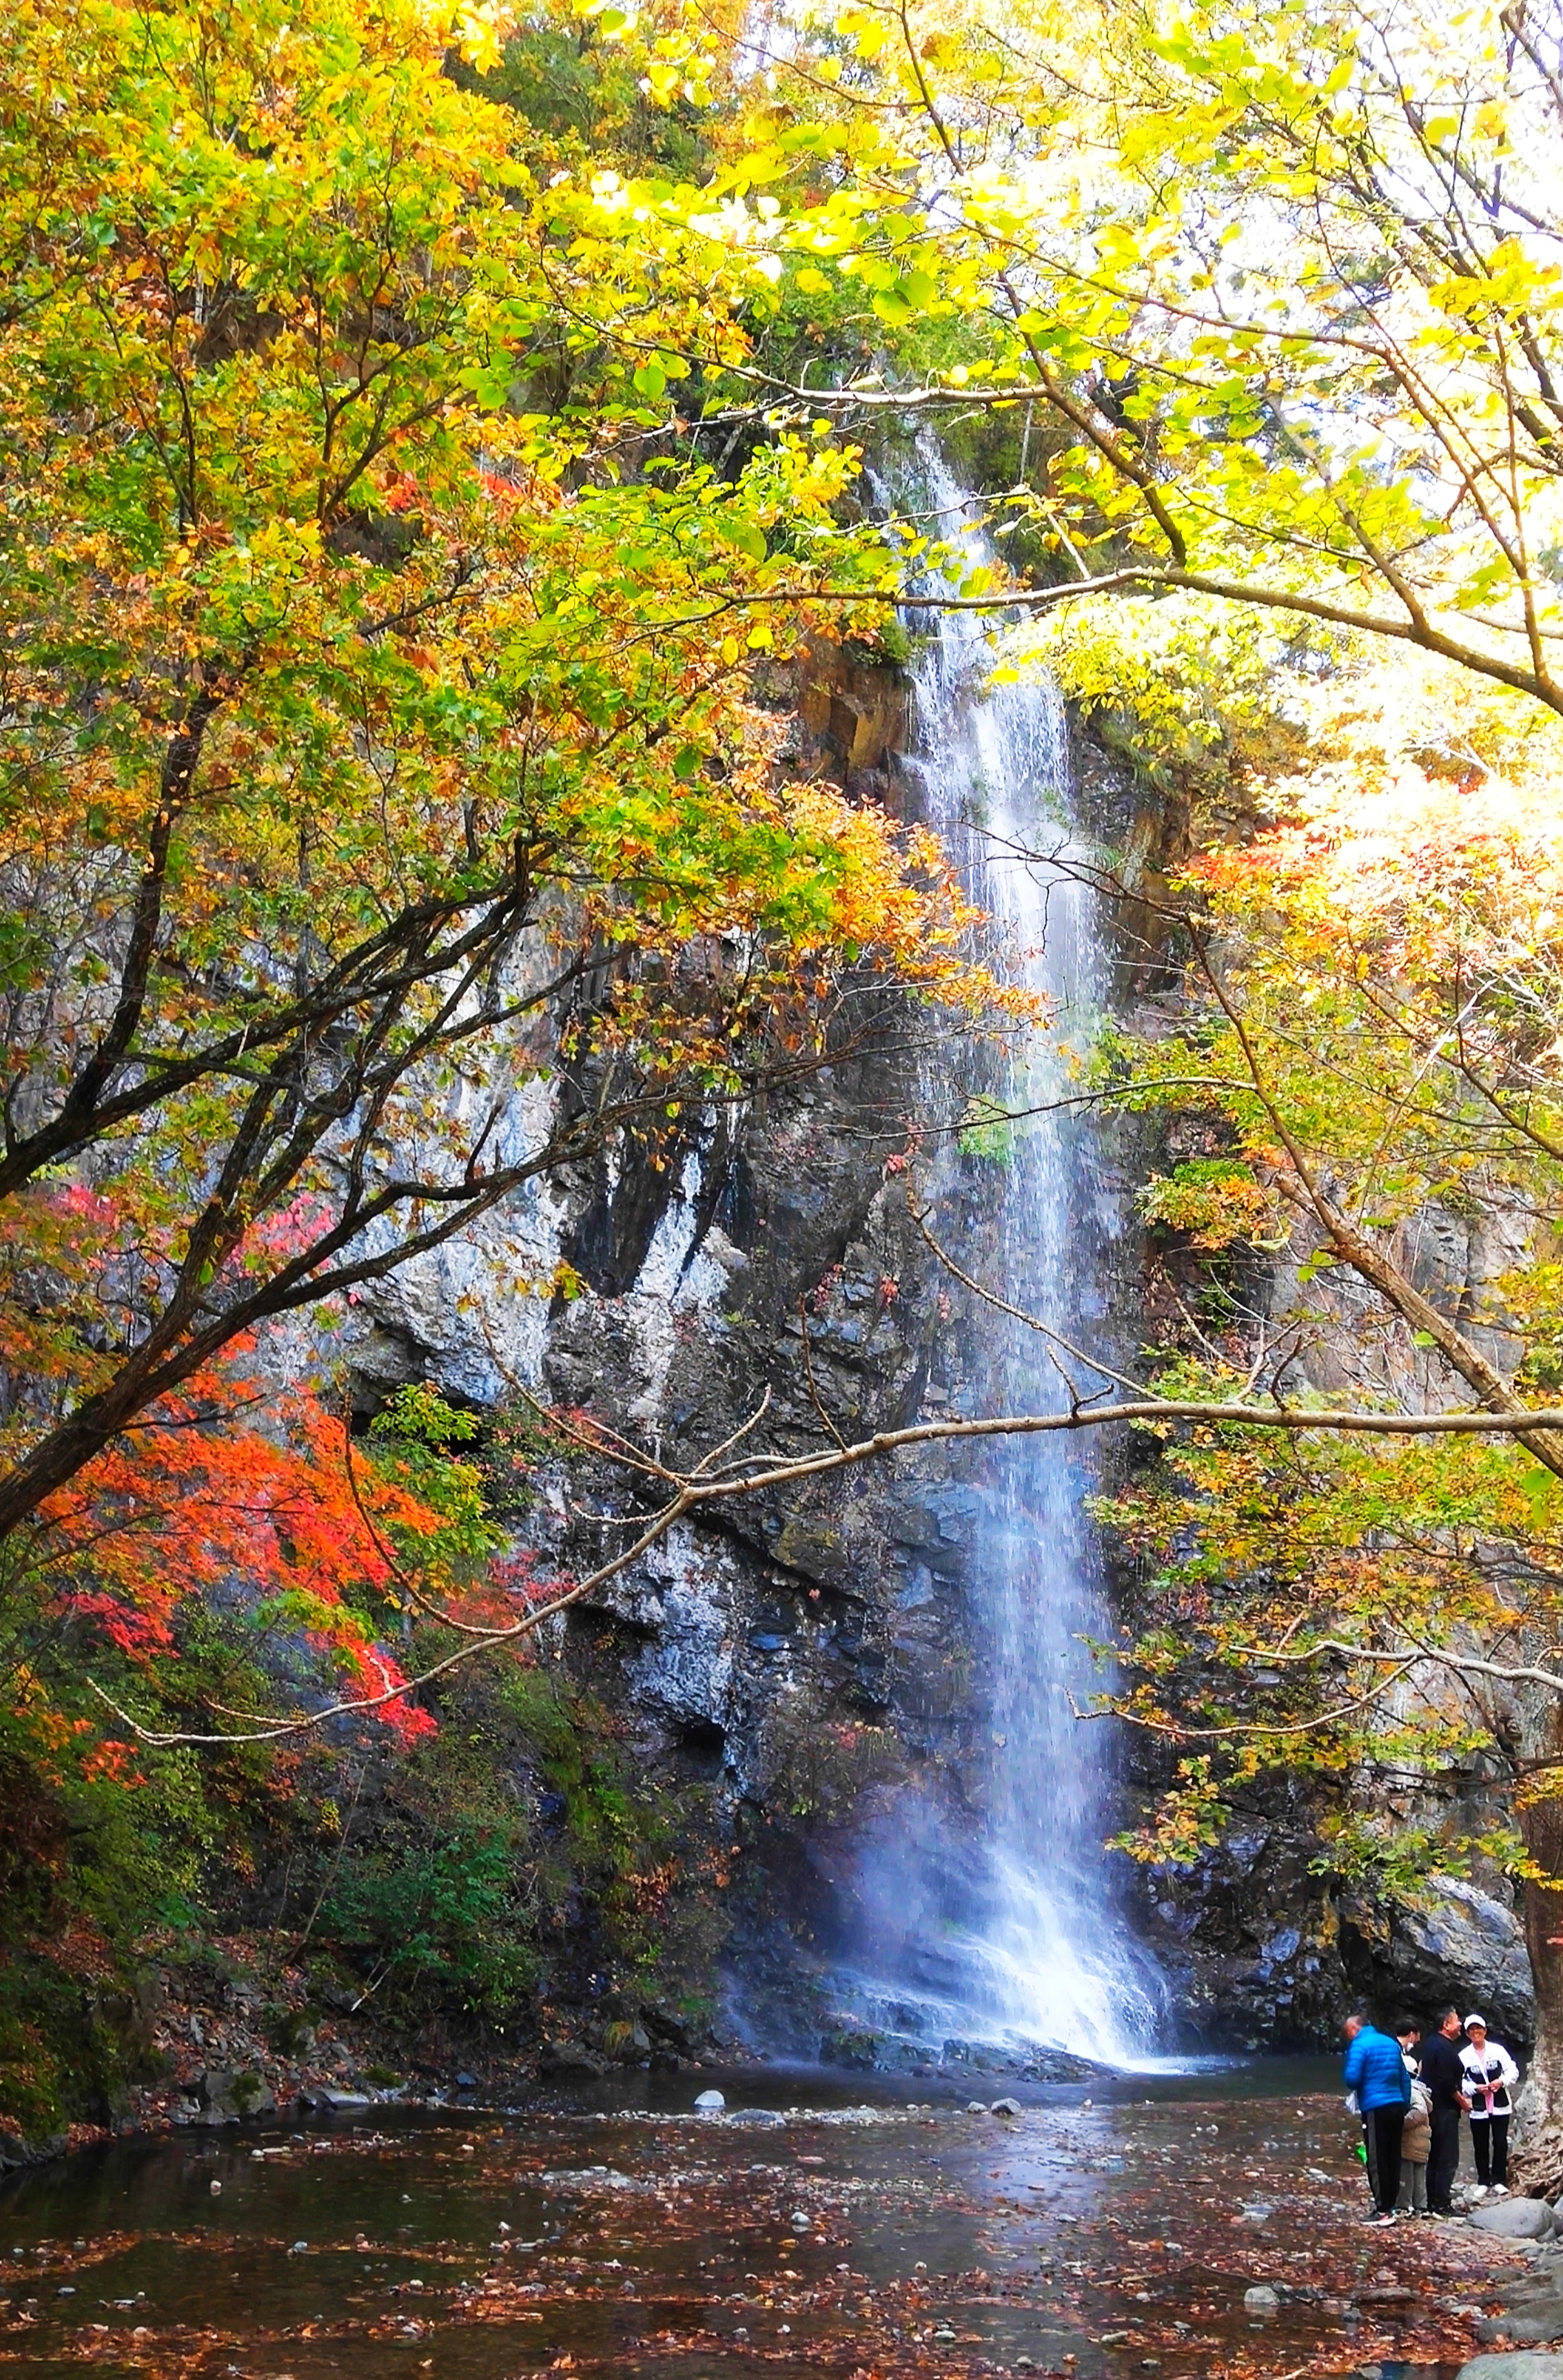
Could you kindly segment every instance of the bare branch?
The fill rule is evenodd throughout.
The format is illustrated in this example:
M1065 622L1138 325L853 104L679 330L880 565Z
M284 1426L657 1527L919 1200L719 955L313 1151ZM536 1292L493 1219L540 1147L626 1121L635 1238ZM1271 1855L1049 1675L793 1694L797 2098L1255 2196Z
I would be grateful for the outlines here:
M774 1454L739 1458L753 1468L716 1463L722 1449L714 1448L694 1471L662 1475L675 1481L675 1492L646 1522L629 1546L591 1573L530 1610L511 1626L465 1643L421 1673L375 1695L343 1697L312 1712L260 1719L254 1727L227 1734L149 1730L90 1679L92 1691L119 1721L148 1745L217 1744L280 1740L405 1701L481 1654L521 1640L629 1569L691 1512L829 1475L931 1443L1076 1432L1111 1426L1225 1426L1301 1434L1344 1433L1398 1438L1471 1435L1524 1437L1526 1428L1563 1428L1563 1409L1520 1415L1482 1411L1412 1415L1163 1399L1143 1395L1109 1406L1086 1405L1042 1415L1009 1415L918 1424L793 1456ZM605 1443L577 1436L592 1451L641 1471L653 1467L634 1450L617 1456ZM727 1445L734 1444L760 1417L758 1412Z

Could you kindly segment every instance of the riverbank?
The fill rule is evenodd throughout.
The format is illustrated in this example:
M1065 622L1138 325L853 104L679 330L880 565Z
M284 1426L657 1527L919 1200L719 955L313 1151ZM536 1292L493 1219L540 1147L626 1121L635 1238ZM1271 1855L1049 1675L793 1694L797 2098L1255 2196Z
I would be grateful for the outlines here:
M543 2370L605 2380L711 2380L769 2370L973 2380L1052 2373L1071 2380L1280 2380L1281 2374L1458 2369L1538 2259L1460 2224L1363 2230L1364 2190L1337 2094L1254 2093L1252 2076L1165 2078L1136 2098L1054 2092L1012 2116L927 2100L849 2104L838 2085L755 2075L753 2105L697 2115L695 2075L644 2077L638 2107L543 2104L509 2113L351 2109L310 2131L246 2125L116 2143L11 2181L0 2201L7 2260L0 2359L31 2373L88 2367L166 2380L211 2380L228 2372L382 2380L388 2365L440 2380L505 2380Z
M402 2027L385 2022L372 1995L275 1960L258 1970L243 1940L213 1942L201 1962L151 1970L134 2014L133 2056L151 2080L121 2086L113 2112L31 2137L0 2114L0 2174L47 2161L80 2149L187 2128L219 2130L247 2122L312 2119L382 2105L412 2108L516 2098L545 2083L624 2076L626 2066L675 2073L695 2067L714 2046L705 2029L672 2010L644 2010L632 2031L628 2058L612 2059L564 2033L522 2046L474 2026L453 2042L428 2029L412 2044Z

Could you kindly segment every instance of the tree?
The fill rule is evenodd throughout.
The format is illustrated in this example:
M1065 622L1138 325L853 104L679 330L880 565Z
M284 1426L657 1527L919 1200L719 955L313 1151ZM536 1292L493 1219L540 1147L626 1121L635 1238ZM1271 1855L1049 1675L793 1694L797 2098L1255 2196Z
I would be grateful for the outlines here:
M0 1538L29 1524L135 1426L272 1319L324 1305L449 1238L528 1181L630 1130L806 1065L853 1030L840 988L855 965L980 1008L987 989L960 953L967 909L934 846L824 787L778 783L745 676L753 651L787 650L797 609L766 597L824 552L867 588L886 567L877 537L834 527L849 453L780 438L727 482L686 441L656 443L665 375L646 343L746 351L742 310L770 288L765 254L674 209L629 205L613 173L537 176L528 126L447 71L458 43L480 67L497 56L489 18L415 8L67 8L35 0L16 18L0 75L0 418L9 495L0 530L4 656L0 1199L12 1324ZM504 1125L521 1085L556 1080L558 1093L530 1140Z
M731 177L798 191L788 228L800 288L821 290L823 313L855 300L879 351L827 399L835 417L933 419L1022 407L1046 425L1007 500L1012 518L1052 550L1056 583L1019 597L1036 609L1133 589L1195 591L1414 645L1560 710L1557 534L1563 430L1563 228L1549 167L1563 109L1563 25L1554 6L1496 0L1468 9L1260 8L1231 0L1174 9L1153 0L1101 0L1089 10L1018 6L999 22L894 0L864 0L816 20L815 40L771 67L776 98ZM821 409L816 395L773 374L774 395ZM823 153L835 168L823 193L813 162Z
M1550 788L1458 787L1409 771L1385 787L1316 785L1293 824L1197 863L1183 922L1186 982L1175 1030L1105 1051L1099 1089L1135 1107L1176 1111L1188 1152L1142 1194L1147 1220L1187 1250L1202 1252L1157 1385L1173 1397L1248 1396L1314 1404L1325 1429L1266 1441L1225 1424L1156 1427L1162 1458L1103 1507L1151 1572L1155 1621L1134 1649L1120 1713L1178 1748L1179 1780L1135 1846L1143 1857L1190 1857L1209 1839L1229 1795L1276 1767L1336 1779L1386 1779L1399 1828L1347 1803L1330 1821L1335 1858L1401 1888L1474 1848L1436 1814L1438 1776L1474 1750L1500 1764L1518 1839L1477 1844L1524 1876L1540 2024L1531 2103L1533 2179L1557 2185L1563 2042L1555 1897L1563 1691L1563 1463L1553 1427L1523 1426L1558 1375L1557 1232L1563 1194L1558 918L1563 848ZM1329 1409L1342 1394L1394 1411L1445 1406L1468 1397L1515 1420L1512 1439L1346 1438L1327 1430ZM1257 1247L1291 1252L1278 1321L1242 1269ZM1461 1267L1431 1265L1421 1242L1439 1229L1466 1250Z
M480 1474L459 1451L478 1426L424 1388L401 1390L375 1420L367 1447L352 1454L345 1414L330 1415L309 1390L258 1391L269 1427L236 1427L230 1418L234 1379L197 1378L127 1445L110 1450L51 1511L47 1557L13 1575L0 1622L0 1653L24 1730L44 1744L52 1735L88 1736L86 1775L132 1771L128 1742L100 1741L104 1693L89 1674L83 1694L79 1638L94 1647L115 1678L188 1707L179 1679L181 1639L190 1609L217 1609L241 1586L241 1632L292 1635L307 1651L297 1682L321 1695L311 1671L320 1654L342 1675L348 1702L361 1699L398 1742L412 1743L434 1727L429 1712L406 1699L400 1666L381 1640L403 1619L433 1609L457 1618L505 1603L502 1538L489 1519Z
M751 669L798 643L797 584L873 589L891 566L877 533L840 523L852 451L777 435L727 470L663 404L696 336L739 359L773 287L765 240L628 188L592 144L498 103L527 61L499 55L495 9L37 5L10 18L0 82L0 1791L7 1937L0 1951L0 2055L14 2076L72 1989L31 1947L83 1929L103 1973L132 1961L170 1891L196 1889L201 1852L243 1852L244 1817L299 1778L287 1752L152 1745L105 1706L133 1707L149 1731L241 1736L276 1704L338 1712L312 1773L321 1824L344 1741L433 1752L437 1703L405 1673L538 1610L547 1587L503 1552L458 1416L399 1403L355 1442L329 1354L345 1299L480 1219L526 1184L627 1138L658 1163L708 1107L781 1083L880 1032L895 996L1014 1006L966 953L971 911L933 841L776 763L777 717L751 698ZM321 1351L314 1382L286 1387L275 1327L299 1317Z

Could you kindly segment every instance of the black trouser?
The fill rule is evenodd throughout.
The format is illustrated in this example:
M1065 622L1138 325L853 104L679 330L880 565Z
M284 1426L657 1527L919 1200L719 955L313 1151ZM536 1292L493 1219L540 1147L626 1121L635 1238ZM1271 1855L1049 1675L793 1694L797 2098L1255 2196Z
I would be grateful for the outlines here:
M1471 2126L1478 2182L1482 2185L1507 2184L1507 2150L1510 2115L1495 2113L1488 2118L1473 2118Z
M1427 2177L1427 2200L1430 2210L1445 2214L1451 2212L1451 2193L1459 2156L1460 2111L1458 2107L1434 2107L1431 2116L1431 2140Z
M1363 2119L1368 2162L1368 2180L1377 2212L1387 2214L1395 2210L1399 2187L1401 2139L1407 2109L1403 2104L1398 2103L1365 2112Z

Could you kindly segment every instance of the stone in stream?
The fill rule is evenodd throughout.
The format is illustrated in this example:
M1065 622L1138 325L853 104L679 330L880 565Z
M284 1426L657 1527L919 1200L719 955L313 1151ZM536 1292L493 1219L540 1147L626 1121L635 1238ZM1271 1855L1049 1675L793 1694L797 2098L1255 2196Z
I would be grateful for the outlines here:
M1278 2311L1280 2303L1278 2293L1270 2285L1261 2284L1248 2288L1244 2295L1244 2306L1249 2313L1266 2315Z
M1519 2304L1512 2311L1481 2320L1474 2328L1479 2342L1549 2343L1563 2337L1563 2299L1551 2299Z
M1471 2227L1499 2237L1519 2240L1539 2240L1551 2238L1554 2228L1553 2210L1546 2202L1537 2199L1522 2198L1478 2206L1467 2218Z
M718 2114L724 2111L727 2104L724 2094L714 2089L709 2089L698 2095L694 2102L695 2110L703 2114Z
M206 2125L218 2126L238 2120L238 2110L234 2098L235 2075L231 2070L208 2068L203 2070L195 2085L201 2111L196 2120Z
M991 2104L991 2112L996 2116L1008 2119L1019 2118L1023 2112L1021 2104L1012 2097L1006 2096L997 2099Z
M1563 2354L1520 2350L1515 2352L1485 2354L1475 2357L1460 2367L1456 2380L1563 2380Z

